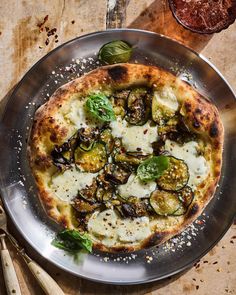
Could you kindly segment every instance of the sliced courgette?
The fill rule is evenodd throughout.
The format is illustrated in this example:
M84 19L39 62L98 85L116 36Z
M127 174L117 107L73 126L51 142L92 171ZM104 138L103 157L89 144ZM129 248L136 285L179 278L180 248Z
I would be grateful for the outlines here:
M88 151L92 149L96 140L97 140L99 133L99 132L98 128L92 128L88 127L86 128L80 128L78 131L77 135L79 143L79 147L84 151Z
M167 216L174 215L175 212L181 207L182 207L182 203L176 194L171 192L160 190L155 190L151 195L150 200L150 204L155 212L159 215L163 216Z
M90 213L92 212L100 206L100 205L101 204L97 203L92 204L86 201L79 197L74 200L73 204L72 204L76 211L78 211L80 213L85 214Z
M131 91L128 97L127 108L127 112L126 119L130 124L135 125L144 125L147 121L148 120L151 109L151 101L150 103L151 98L149 93L147 89L145 88L136 88Z
M123 164L109 164L105 166L105 178L108 182L109 181L115 185L118 185L127 183L128 179L132 172L130 168L127 165Z
M100 141L104 143L108 154L110 154L113 150L115 143L115 142L110 129L106 129L102 131L100 135Z
M192 202L194 198L194 194L191 188L192 187L187 186L185 187L181 190L177 192L177 195L180 200L185 206L185 207L189 207Z
M117 163L124 163L128 164L132 166L137 166L143 161L149 157L151 155L138 155L123 153L122 152L120 153L115 154L114 161Z
M115 113L116 116L121 116L121 118L124 118L126 114L126 109L127 99L129 95L130 91L131 90L126 89L124 90L123 90L115 92L111 98L112 106L113 104L113 109Z
M160 188L165 190L172 191L176 191L180 190L186 186L188 182L189 178L189 172L188 167L184 161L171 156L169 156L169 166L157 180L157 183Z
M92 204L97 202L96 196L97 186L97 181L94 179L92 184L83 189L78 192L78 197L81 198L86 201L90 203L92 203Z
M105 190L104 187L99 187L96 192L96 197L98 201L102 202L106 202L112 199L113 195L113 190L111 189Z
M83 151L79 146L75 151L74 155L75 159L75 162L78 166L80 168L84 171L94 173L100 171L105 165L107 161L107 155L105 145L102 143L95 143L92 149L88 151Z

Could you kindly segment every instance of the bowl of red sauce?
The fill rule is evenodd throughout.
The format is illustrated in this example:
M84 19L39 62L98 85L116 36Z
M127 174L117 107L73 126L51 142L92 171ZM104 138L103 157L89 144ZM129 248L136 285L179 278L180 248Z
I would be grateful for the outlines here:
M227 28L235 21L236 17L236 0L169 0L169 5L176 20L184 27L194 32L204 34L210 34L215 33Z

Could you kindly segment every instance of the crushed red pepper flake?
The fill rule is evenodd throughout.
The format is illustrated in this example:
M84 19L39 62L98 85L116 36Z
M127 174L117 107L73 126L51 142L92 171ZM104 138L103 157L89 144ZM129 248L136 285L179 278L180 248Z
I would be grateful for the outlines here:
M42 30L41 31L42 27L47 21L49 17L50 16L46 15L41 23L37 24L37 25L40 29L41 32Z
M57 30L57 28L52 28L54 29L49 30L47 34L48 38L49 37L55 34Z

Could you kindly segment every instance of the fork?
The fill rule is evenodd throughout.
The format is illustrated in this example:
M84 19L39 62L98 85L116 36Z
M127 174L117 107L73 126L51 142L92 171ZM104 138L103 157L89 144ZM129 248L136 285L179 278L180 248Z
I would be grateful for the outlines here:
M22 257L26 263L30 270L41 287L44 291L46 295L65 295L61 288L58 285L55 280L34 261L26 254L25 249L21 247L12 235L8 232L7 227L7 219L6 214L2 206L0 204L0 230L2 230L3 234L0 234L1 246L2 244L1 256L4 278L8 295L21 295L21 293L18 281L12 261L12 260L6 246L5 240L5 236L6 236Z

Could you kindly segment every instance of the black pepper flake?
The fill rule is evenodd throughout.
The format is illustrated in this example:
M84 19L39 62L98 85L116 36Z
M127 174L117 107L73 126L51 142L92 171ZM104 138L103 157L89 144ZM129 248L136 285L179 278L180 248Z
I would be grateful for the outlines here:
M199 285L196 285L196 290L200 289L199 288Z
M231 239L236 239L236 236L232 236Z
M136 148L137 151L141 151L141 148L137 147L139 148Z
M147 133L148 129L146 129L142 132L145 134Z
M219 261L215 261L214 263L213 261L213 265L217 264L218 262Z
M74 24L75 22L75 20L72 20L71 23Z
M46 47L49 43L49 38L47 38L45 42Z
M232 240L229 242L232 244L234 244L234 241Z
M55 44L56 43L60 40L55 40Z
M204 263L208 263L208 261L206 260L204 261L202 262Z

